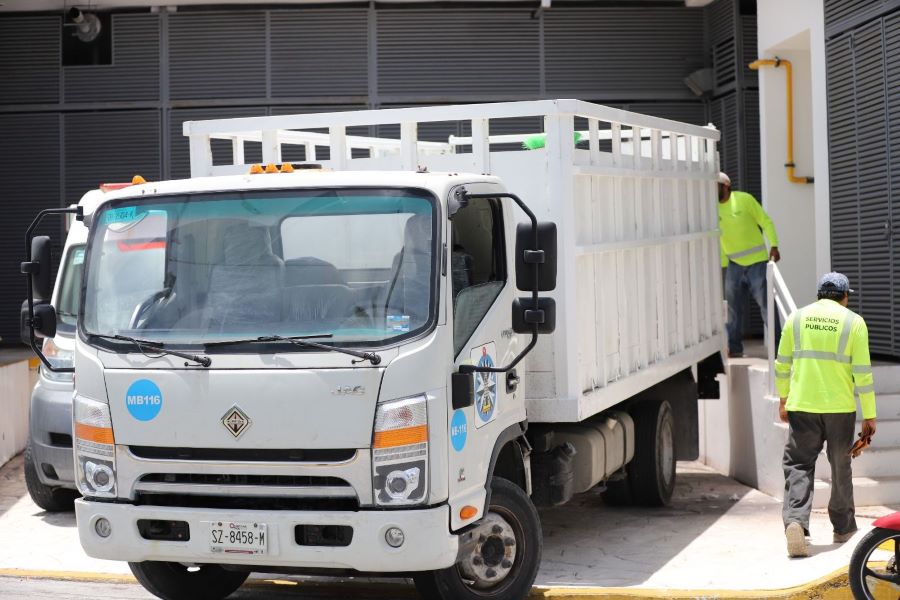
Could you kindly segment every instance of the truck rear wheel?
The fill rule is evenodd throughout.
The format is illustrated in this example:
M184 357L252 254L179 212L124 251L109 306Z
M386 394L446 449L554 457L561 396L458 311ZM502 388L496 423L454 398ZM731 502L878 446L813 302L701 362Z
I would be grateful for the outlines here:
M187 566L180 563L151 561L129 563L129 567L136 578L147 591L164 600L221 600L229 596L240 587L249 576L249 572L229 571L218 565L206 564Z
M665 506L670 502L675 484L675 467L674 418L669 401L652 400L640 404L630 412L635 422L635 451L633 459L626 467L626 478L608 484L604 499L607 503L616 506L635 504L647 506Z
M540 565L542 546L542 537L539 516L529 497L521 488L506 479L493 477L490 504L487 513L478 526L477 541L469 552L465 553L457 564L446 569L416 574L414 578L417 590L427 600L522 600L528 596Z

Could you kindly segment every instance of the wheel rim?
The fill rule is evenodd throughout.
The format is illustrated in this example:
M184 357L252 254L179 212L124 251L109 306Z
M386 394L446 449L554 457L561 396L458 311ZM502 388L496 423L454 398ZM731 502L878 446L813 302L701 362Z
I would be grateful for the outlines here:
M900 531L869 549L861 563L857 575L866 598L872 600L876 597L876 592L880 597L890 592L892 597L900 592L900 550Z
M658 451L659 453L659 464L662 466L661 479L665 489L670 489L674 478L674 437L672 427L671 419L663 419L660 429L660 435Z
M520 522L512 512L500 506L492 506L479 529L478 541L471 552L466 555L457 563L456 567L462 580L473 593L489 597L505 589L516 577L520 569L525 550L524 531Z

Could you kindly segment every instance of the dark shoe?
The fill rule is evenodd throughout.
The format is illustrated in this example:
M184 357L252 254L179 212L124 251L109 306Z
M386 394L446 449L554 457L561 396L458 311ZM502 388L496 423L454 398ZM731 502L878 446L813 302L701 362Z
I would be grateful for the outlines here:
M833 532L833 544L842 544L846 542L852 538L859 529L855 528L853 530L843 533Z
M798 522L790 522L785 530L785 534L787 545L788 555L793 558L798 557L804 557L808 556L808 549L804 529Z

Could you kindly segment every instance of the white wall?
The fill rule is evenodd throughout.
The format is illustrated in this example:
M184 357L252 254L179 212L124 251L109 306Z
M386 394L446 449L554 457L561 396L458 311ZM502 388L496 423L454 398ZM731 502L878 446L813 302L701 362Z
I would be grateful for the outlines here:
M28 436L28 411L30 396L34 383L34 379L30 371L28 359L0 366L0 467L25 448Z
M794 149L795 175L815 177L815 184L796 184L788 182L786 174L786 90L784 69L767 67L760 70L760 125L762 173L762 188L765 207L775 222L779 234L782 261L779 265L798 306L815 299L815 285L819 275L830 270L830 255L827 104L825 72L824 17L822 0L758 0L758 45L760 58L785 58L793 63L794 87Z

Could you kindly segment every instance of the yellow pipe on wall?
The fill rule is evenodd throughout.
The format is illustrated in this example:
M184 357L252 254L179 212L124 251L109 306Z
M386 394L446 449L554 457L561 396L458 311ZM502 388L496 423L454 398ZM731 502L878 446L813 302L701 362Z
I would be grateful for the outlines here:
M762 67L773 67L775 68L784 67L786 75L786 99L787 141L787 161L785 164L788 180L793 183L804 184L809 184L815 182L813 177L796 176L794 171L795 167L793 152L793 95L792 72L792 65L790 61L776 57L775 59L759 59L749 64L749 68L753 70L758 70Z

